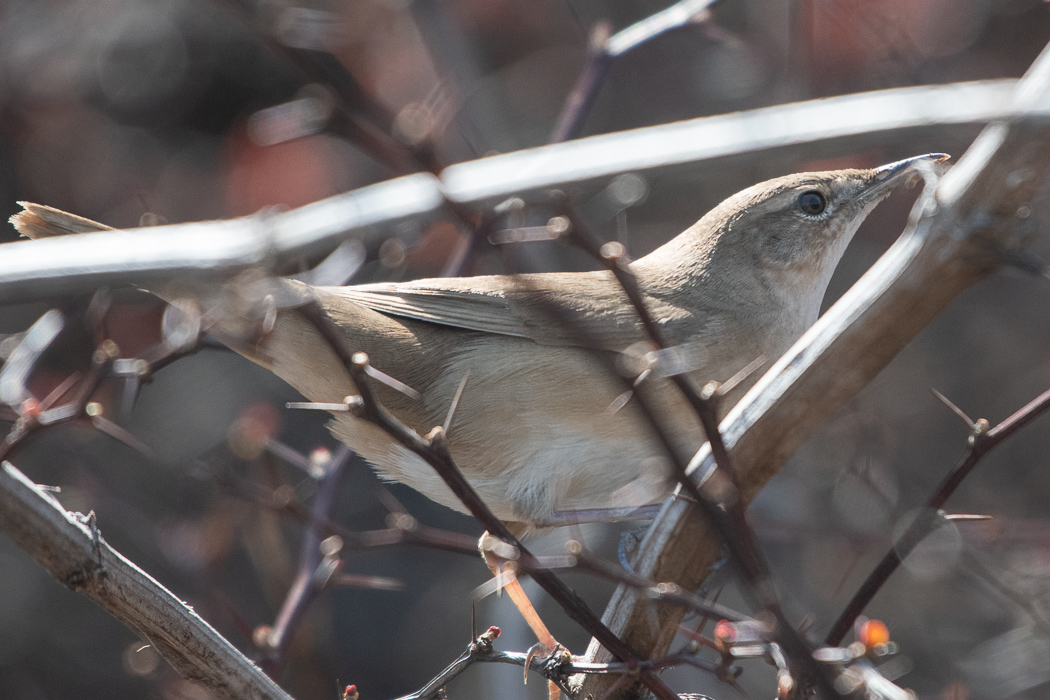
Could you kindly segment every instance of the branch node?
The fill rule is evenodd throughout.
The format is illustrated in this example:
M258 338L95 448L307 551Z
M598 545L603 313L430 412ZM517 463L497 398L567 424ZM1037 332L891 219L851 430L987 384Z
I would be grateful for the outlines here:
M443 456L449 457L450 453L448 445L447 434L442 426L435 426L426 436L425 438L430 448L434 450Z
M358 395L345 396L343 401L347 411L356 417L360 418L364 416L365 412L365 404L363 398Z

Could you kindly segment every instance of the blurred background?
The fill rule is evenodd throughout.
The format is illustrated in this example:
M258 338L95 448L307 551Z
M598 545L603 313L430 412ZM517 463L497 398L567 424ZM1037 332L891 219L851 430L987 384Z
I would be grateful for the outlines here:
M44 203L118 227L247 215L271 207L294 207L403 173L545 144L585 61L589 31L599 21L620 30L666 6L639 0L384 0L245 3L195 0L9 0L0 6L0 213L6 220L20 199ZM313 482L258 447L271 437L301 452L336 447L319 413L287 411L295 391L235 354L210 347L159 372L121 424L154 451L148 457L80 425L54 429L28 444L14 461L32 480L61 487L58 497L70 511L95 511L105 539L187 602L251 657L253 629L273 623L300 559L303 527L227 489L213 474L222 470L309 501ZM927 497L964 448L968 429L928 391L935 386L970 415L999 422L1050 385L1050 283L1006 270L961 296L861 394L812 438L750 509L790 615L820 638L905 521ZM1050 38L1050 8L1039 0L722 0L709 19L656 38L614 61L581 130L584 136L800 100L885 88L1020 76ZM1050 507L1050 421L1043 419L990 455L949 504L951 511L992 515L993 520L943 528L899 571L870 607L901 646L897 682L925 698L1041 698L1050 688ZM334 697L353 682L366 700L390 698L418 689L465 648L471 636L471 591L490 576L481 559L415 547L348 553L347 572L399 579L403 591L351 586L327 591L309 608L278 680L299 700ZM117 621L61 586L8 540L0 537L0 698L204 698ZM627 236L636 257L674 236L726 196L757 181L794 171L878 164L925 152L963 153L980 126L954 126L815 147L809 156L765 154L675 169L641 180L646 195L600 233ZM386 526L391 496L424 524L477 536L479 525L396 484L382 488L365 464L353 463L338 487L332 518L356 531ZM439 275L466 235L461 224L447 220L371 249L353 281L387 281ZM828 294L830 303L866 270L902 231L914 192L880 205L850 247ZM143 293L118 289L105 328L129 357L158 341L163 306ZM449 687L450 698L541 698L545 683L521 684L520 668L476 667ZM90 332L74 323L47 354L33 381L44 392L90 360ZM533 643L506 599L486 598L477 605L477 627L503 626L498 649L524 651ZM534 543L536 552L559 553L570 536L613 558L624 524L552 532ZM0 334L22 331L51 306L82 316L88 298L0 307ZM739 693L688 667L666 674L676 689L706 692L721 700ZM540 606L557 639L582 654L588 638L549 603ZM770 697L774 672L752 661L739 681L750 697ZM590 265L558 243L543 243L537 259L553 270ZM565 578L600 612L612 588L581 574ZM483 244L464 271L499 272L500 254ZM117 416L119 384L96 397ZM720 601L744 606L730 575ZM1046 236L1038 236L1032 251L1047 256ZM0 241L16 240L14 229L3 226ZM1033 220L1046 221L1046 204L1038 204ZM384 143L401 154L382 158Z

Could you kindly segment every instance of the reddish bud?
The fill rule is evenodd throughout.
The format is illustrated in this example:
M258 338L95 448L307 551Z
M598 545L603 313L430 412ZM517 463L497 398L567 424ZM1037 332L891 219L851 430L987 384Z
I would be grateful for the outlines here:
M859 640L865 647L869 649L878 645L887 644L890 639L888 628L882 621L876 620L868 620L861 625L859 632Z
M736 627L732 622L723 619L716 624L714 630L714 638L724 644L731 644L736 641L737 635Z
M41 406L38 400L34 398L29 398L24 400L19 407L19 412L22 416L30 418L36 418L41 412Z

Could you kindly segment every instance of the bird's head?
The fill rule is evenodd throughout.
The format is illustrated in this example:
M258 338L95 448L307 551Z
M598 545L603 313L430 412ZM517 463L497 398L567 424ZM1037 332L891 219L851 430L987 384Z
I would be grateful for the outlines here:
M793 174L761 183L730 197L704 217L717 232L719 247L742 248L752 253L756 264L775 268L813 267L829 260L833 269L844 248L869 212L898 185L911 179L919 166L948 159L947 154L926 154L871 169L855 169Z
M706 292L720 291L738 297L753 291L758 302L764 295L798 303L813 320L831 276L845 248L869 212L898 185L912 180L918 168L948 159L946 154L926 154L871 169L850 169L792 174L759 183L726 199L685 232L649 256L638 261L640 272L664 273L666 282L679 288L688 287L690 277L704 276Z

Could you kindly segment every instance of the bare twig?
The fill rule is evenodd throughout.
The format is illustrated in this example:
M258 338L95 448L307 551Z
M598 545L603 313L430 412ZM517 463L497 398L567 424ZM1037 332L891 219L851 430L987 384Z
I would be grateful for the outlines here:
M275 675L282 663L295 632L308 607L326 585L331 575L335 573L335 565L326 571L327 575L321 575L323 565L334 561L339 552L327 553L322 559L321 544L321 528L317 525L312 525L307 528L304 538L300 564L296 577L271 630L261 640L267 653L265 665L271 676ZM319 522L327 519L334 498L336 487L355 453L344 444L324 467L324 473L318 480L316 493L311 511L313 522Z
M493 643L500 633L499 627L490 627L487 631L469 644L467 650L420 690L397 700L431 700L440 696L445 686L475 663L486 662L509 663L540 673L558 686L569 698L573 697L564 683L565 669L571 668L571 663L565 658L544 658L529 654L500 652L494 650Z
M942 179L935 195L928 191L919 201L908 230L887 254L782 357L722 422L722 433L738 471L741 499L747 503L825 417L860 390L956 294L996 269L999 259L995 251L1019 247L1015 215L1030 201L1050 163L1050 126L1039 114L1050 105L1050 52L1044 52L1023 80L1013 102L1013 113L1033 115L988 129L953 170ZM690 591L704 579L714 553L703 545L713 536L706 525L690 514L685 504L669 501L648 532L634 564L638 573L654 580L675 581ZM668 640L650 635L643 607L634 600L634 593L621 587L614 596L605 619L637 649L647 649L650 655L662 654ZM691 475L700 483L716 469L709 448L705 446L692 460ZM587 683L586 691L601 694L601 686Z
M697 390L691 378L685 374L674 374L670 378L695 412L708 438L708 442L718 468L732 488L720 489L718 495L704 492L688 477L685 465L675 459L670 460L675 477L683 490L697 502L729 548L749 587L762 606L776 617L778 635L797 666L811 679L822 683L826 691L833 692L833 686L812 659L810 646L788 621L777 598L768 567L757 543L757 539L746 518L744 503L737 496L739 490L730 458L720 432L717 420L718 402L721 396L717 382L709 382L701 392ZM618 243L603 243L568 203L563 200L561 209L570 222L573 238L588 252L604 264L613 273L632 305L650 341L661 351L668 347L658 326L647 309L643 295L622 245Z
M533 560L523 558L519 563L519 569L530 572L540 569L556 570L561 569L588 572L606 580L627 585L644 592L653 600L673 603L690 609L698 613L732 621L750 620L749 617L727 607L701 598L695 594L684 591L675 584L654 582L638 575L622 567L587 553L578 542L571 540L566 545L568 557L540 557Z
M286 497L286 492L276 493L271 489L228 473L213 474L206 466L201 470L208 474L219 486L232 495L285 515L316 529L326 536L335 535L341 538L344 550L361 550L401 546L419 546L478 558L477 539L471 536L421 525L410 515L399 513L393 520L394 527L379 530L355 531L337 523L326 517L320 517L297 501Z
M487 158L446 168L440 181L428 173L419 173L360 189L286 212L235 220L86 233L55 240L2 244L4 264L0 270L0 301L7 303L43 299L104 286L130 283L148 287L159 280L227 278L249 268L307 255L327 253L349 238L382 241L400 221L421 225L442 216L447 201L478 209L520 194L579 182L601 180L621 174L718 159L739 154L805 148L807 157L814 158L814 144L860 135L872 140L878 133L943 125L980 123L1022 114L1032 108L1013 105L1009 99L1015 80L890 90L817 100L610 134ZM839 154L841 146L828 145L822 153Z
M614 59L669 31L700 22L708 17L708 8L718 0L681 0L676 3L614 34L608 22L602 21L595 24L589 36L587 58L576 84L567 99L550 138L551 143L563 142L577 137Z
M248 697L275 700L291 700L289 696L185 604L156 581L112 548L83 520L69 513L52 497L27 478L7 461L0 465L0 529L32 556L62 584L89 597L148 642L185 677L222 697L238 700Z
M938 527L941 519L941 509L962 482L986 454L1050 408L1050 389L993 428L988 429L986 421L980 420L973 424L966 449L956 465L946 476L908 528L896 541L858 590L829 631L825 640L828 645L838 645L855 621L908 554L931 532Z
M222 4L230 8L263 40L308 80L325 87L330 91L335 110L327 127L345 137L396 174L405 174L423 170L440 172L441 166L434 162L432 154L409 147L391 135L392 116L371 97L339 60L328 51L320 34L334 23L334 17L317 10L312 14L321 16L310 29L298 25L304 12L298 7L265 8L277 16L263 17L260 11L265 5L239 0L224 0Z
M469 511L492 535L516 547L521 554L528 557L532 556L498 518L494 516L452 461L442 429L438 425L425 440L406 426L384 408L372 391L369 377L366 371L367 357L359 353L351 358L348 369L361 397L360 416L378 425L396 440L429 463ZM616 657L628 663L635 661L636 657L630 648L608 630L581 599L559 579L548 571L532 572L533 579L559 604L569 617L578 623ZM658 677L643 673L640 680L661 700L674 700L674 694ZM326 338L338 332L329 327L327 331L317 327ZM322 315L324 321L318 325L326 326L332 322ZM342 355L346 350L336 351Z

